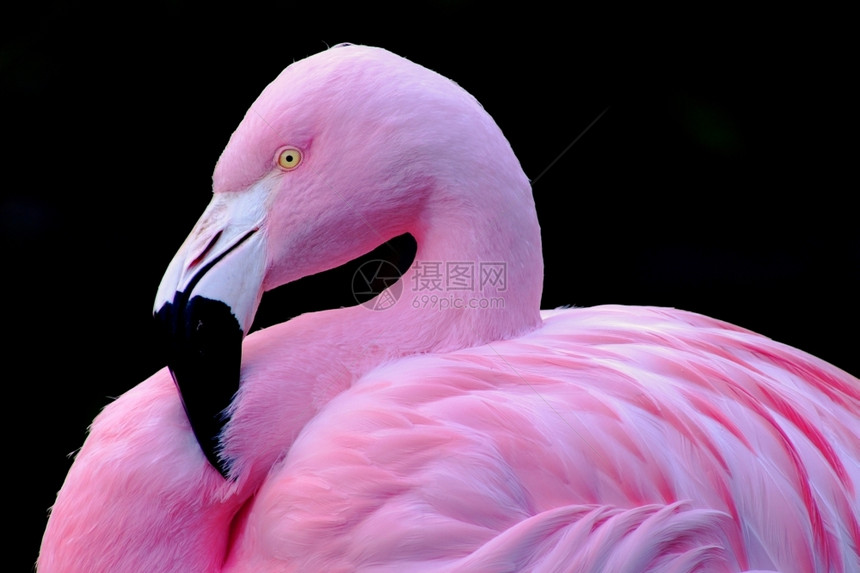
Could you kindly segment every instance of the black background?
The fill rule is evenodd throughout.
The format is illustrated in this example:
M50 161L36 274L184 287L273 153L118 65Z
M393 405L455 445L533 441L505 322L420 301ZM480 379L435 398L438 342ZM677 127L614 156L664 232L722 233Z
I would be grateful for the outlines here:
M287 64L342 41L383 46L453 79L476 96L501 125L532 181L543 232L546 265L544 307L614 303L674 306L716 316L809 351L858 375L857 294L860 290L857 209L855 98L848 90L857 65L849 56L845 14L768 12L704 7L680 12L523 3L508 5L453 0L418 4L354 4L240 3L229 7L165 1L110 8L50 1L1 17L2 142L0 211L4 317L3 367L6 396L6 493L12 500L8 521L21 542L11 544L12 570L27 570L35 560L48 509L89 423L103 405L158 369L163 362L152 340L151 303L165 267L208 201L211 171L230 134L263 87ZM264 301L260 323L280 321L303 311L350 304L349 276L334 275L277 291Z

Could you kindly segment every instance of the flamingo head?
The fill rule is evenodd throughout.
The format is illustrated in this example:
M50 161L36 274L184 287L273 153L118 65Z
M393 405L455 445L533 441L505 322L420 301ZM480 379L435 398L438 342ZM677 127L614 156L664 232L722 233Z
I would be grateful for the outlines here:
M444 77L382 49L343 44L290 65L264 90L232 135L215 168L211 202L171 262L157 291L154 312L167 342L167 361L198 442L212 465L227 478L230 462L221 456L218 437L228 421L228 407L239 386L242 338L248 333L263 292L279 285L344 264L402 233L411 233L419 244L432 241L433 219L442 220L441 213L464 212L484 200L488 214L499 204L511 204L511 212L534 211L527 179L497 126L472 96ZM498 185L498 196L487 198L462 183L466 172L483 172Z

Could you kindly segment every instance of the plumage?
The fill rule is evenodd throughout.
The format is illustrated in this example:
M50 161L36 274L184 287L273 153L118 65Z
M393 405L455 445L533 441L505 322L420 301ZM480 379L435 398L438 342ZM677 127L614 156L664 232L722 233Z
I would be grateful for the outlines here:
M539 311L542 274L539 231L528 181L500 130L474 99L447 79L381 49L341 45L290 66L264 91L235 132L215 169L213 201L165 274L155 311L174 304L180 316L197 296L227 303L239 328L246 334L262 291L347 261L406 231L417 238L416 264L402 277L403 294L393 307L376 311L360 306L304 315L247 336L242 344L240 380L211 453L189 421L185 374L173 367L160 371L106 407L96 419L56 501L43 541L38 571L199 571L203 572L358 571L703 571L860 572L860 380L814 357L736 326L692 313L666 308L609 306ZM435 303L421 291L421 262L502 265L505 281L440 292ZM279 168L277 154L287 146L301 154L298 167Z

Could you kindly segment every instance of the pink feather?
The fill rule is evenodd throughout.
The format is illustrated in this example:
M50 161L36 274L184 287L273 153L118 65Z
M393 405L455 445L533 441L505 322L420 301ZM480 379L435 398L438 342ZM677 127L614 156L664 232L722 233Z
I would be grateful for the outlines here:
M240 382L221 441L232 479L225 479L208 463L197 443L169 372L163 369L112 403L96 418L52 510L38 564L40 572L522 571L617 572L860 572L860 380L818 359L739 327L692 313L664 308L608 306L539 311L542 274L539 231L528 182L499 129L474 99L448 80L383 50L353 46L334 48L291 66L263 92L235 133L216 168L213 204L175 260L186 269L201 264L230 228L214 225L240 201L240 216L254 219L266 265L258 285L237 290L252 299L278 284L340 264L401 232L412 232L419 244L416 261L505 261L508 275L503 308L420 309L403 298L391 309L375 312L361 306L305 315L246 337ZM302 165L281 173L271 156L286 143L303 151ZM463 303L498 294L484 288L457 296ZM242 246L217 265L234 265L253 248ZM405 286L417 275L414 266L402 279ZM251 280L237 272L229 280Z

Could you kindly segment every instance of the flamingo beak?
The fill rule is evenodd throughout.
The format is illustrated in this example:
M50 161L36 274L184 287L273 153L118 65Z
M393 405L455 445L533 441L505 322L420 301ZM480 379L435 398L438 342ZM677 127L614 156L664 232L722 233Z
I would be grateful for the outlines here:
M157 292L154 313L165 348L168 365L195 436L209 462L227 479L231 462L222 455L220 436L229 419L232 399L239 388L242 340L249 330L260 300L265 267L266 241L262 227L264 216L260 209L259 190L252 189L242 193L217 193L169 265Z

